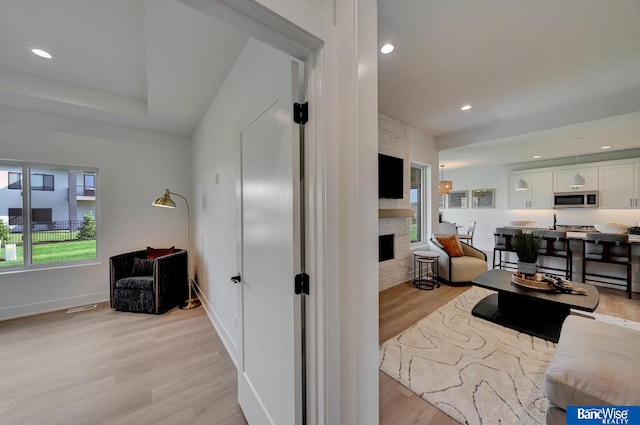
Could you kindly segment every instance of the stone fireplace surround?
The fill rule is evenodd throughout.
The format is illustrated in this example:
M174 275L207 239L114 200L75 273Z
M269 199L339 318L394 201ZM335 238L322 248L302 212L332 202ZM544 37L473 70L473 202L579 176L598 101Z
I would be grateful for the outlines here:
M404 187L402 199L379 199L379 235L394 235L394 259L379 262L379 290L383 290L404 282L412 278L412 266L410 234L410 218L408 217L410 209L409 192L410 185L409 130L408 125L383 114L379 114L379 153L404 159Z

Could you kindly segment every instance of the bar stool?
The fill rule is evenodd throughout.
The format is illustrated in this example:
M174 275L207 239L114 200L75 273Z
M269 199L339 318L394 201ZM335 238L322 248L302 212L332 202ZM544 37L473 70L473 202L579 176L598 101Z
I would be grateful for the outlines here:
M414 251L414 286L419 289L428 290L434 289L434 287L440 287L439 278L439 268L438 259L440 255L439 253L431 251ZM416 264L417 262L418 276L416 279Z
M497 265L500 269L507 268L516 268L516 263L512 261L507 261L502 259L502 252L516 252L511 243L512 238L517 234L522 233L521 229L500 228L496 228L494 235L495 239L495 245L493 251L493 261L492 268L495 269Z
M625 288L629 299L633 298L632 297L631 276L632 272L631 251L631 244L628 240L628 235L611 234L601 233L587 233L585 237L583 248L582 282L588 281L621 286ZM603 266L604 263L624 267L626 272L623 276L610 274L605 274L606 270ZM600 264L600 267L593 267L591 271L587 270L587 263L593 263ZM619 283L610 282L613 280ZM605 280L597 279L604 278Z
M548 271L553 273L558 272L563 272L566 279L572 280L573 271L572 262L572 252L570 248L569 241L566 236L566 232L549 230L535 230L534 235L541 238L541 245L539 251L539 257L538 270L542 272ZM565 265L563 268L545 265L543 257L555 257L564 259Z

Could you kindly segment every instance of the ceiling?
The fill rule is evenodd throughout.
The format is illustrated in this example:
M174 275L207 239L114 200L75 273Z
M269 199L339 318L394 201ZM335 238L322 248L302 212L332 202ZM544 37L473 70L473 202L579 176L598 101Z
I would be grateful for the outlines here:
M200 13L174 0L3 0L0 4L0 105L57 114L151 130L186 137L191 136L248 39L247 35L230 25ZM30 53L33 46L45 49L53 55L53 60L42 59Z
M578 141L581 154L598 154L602 146L611 145L609 152L640 148L640 0L603 1L599 0L403 0L379 0L379 45L390 42L396 46L394 53L379 56L379 111L435 136L440 150L440 162L452 168L464 166L490 166L521 161L545 161L556 158L575 158ZM465 113L459 109L467 103L474 107Z
M611 152L640 148L640 0L455 0L379 0L379 43L393 41L397 50L379 58L379 110L437 137L441 163L451 167L489 165L533 161L532 155L542 155L538 161L575 157L578 136L581 155L598 153L602 145L612 145ZM0 4L0 105L123 125L187 137L192 135L249 36L231 25L196 11L177 0L3 0ZM46 48L55 56L49 61L31 54L32 47ZM474 105L470 111L459 111L465 102Z

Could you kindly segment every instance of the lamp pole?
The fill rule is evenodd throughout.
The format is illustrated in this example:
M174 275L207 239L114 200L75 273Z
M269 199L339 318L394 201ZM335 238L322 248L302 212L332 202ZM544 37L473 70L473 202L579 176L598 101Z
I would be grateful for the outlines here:
M200 306L201 304L200 299L193 299L192 294L192 285L193 281L192 272L191 256L190 251L191 247L190 228L190 207L186 198L178 193L172 192L167 188L162 196L152 203L154 206L158 206L170 208L175 208L175 204L169 195L174 195L183 199L187 208L187 245L188 267L188 299L184 304L179 307L182 309L192 309Z

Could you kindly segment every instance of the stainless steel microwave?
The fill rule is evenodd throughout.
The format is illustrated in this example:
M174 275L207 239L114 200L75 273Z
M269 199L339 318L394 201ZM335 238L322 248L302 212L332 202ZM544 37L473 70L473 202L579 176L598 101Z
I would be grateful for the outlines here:
M554 208L597 208L599 204L599 197L597 191L591 191L587 192L568 192L554 193Z

